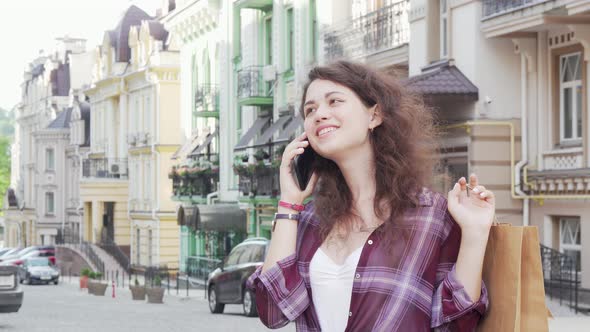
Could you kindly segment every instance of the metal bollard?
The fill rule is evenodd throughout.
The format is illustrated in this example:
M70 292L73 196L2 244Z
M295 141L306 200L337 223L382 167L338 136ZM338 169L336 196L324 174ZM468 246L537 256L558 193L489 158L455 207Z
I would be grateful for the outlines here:
M119 270L117 270L116 273L116 282L118 288L119 286Z
M179 293L179 272L177 272L176 279L176 286L177 296Z
M187 295L186 295L188 298L189 294L189 283L188 274L186 277L186 289Z
M167 291L169 295L170 293L170 274L171 273L167 272Z

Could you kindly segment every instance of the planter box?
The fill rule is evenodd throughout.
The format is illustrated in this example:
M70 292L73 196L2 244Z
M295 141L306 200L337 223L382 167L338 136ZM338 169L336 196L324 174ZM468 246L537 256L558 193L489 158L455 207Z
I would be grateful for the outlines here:
M145 300L146 296L146 288L142 286L131 286L128 288L130 288L132 295L132 299L135 300Z
M98 296L103 296L105 295L108 285L109 284L92 281L88 281L88 290L89 294L92 294Z
M147 288L146 291L147 296L148 300L148 303L163 303L163 298L165 289L163 288Z

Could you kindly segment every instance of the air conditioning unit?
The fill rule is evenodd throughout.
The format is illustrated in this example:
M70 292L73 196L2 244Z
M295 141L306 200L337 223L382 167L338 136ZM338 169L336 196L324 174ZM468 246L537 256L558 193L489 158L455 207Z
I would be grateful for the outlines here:
M117 164L112 164L111 167L111 173L115 174L119 174L120 170L120 166Z
M272 65L267 65L263 67L262 72L263 80L266 81L274 81L276 78L276 71L274 66Z

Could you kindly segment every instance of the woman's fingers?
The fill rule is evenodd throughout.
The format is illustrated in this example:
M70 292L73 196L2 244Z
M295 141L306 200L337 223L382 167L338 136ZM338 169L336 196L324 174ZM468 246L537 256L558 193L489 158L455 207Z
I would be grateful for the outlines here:
M472 188L477 187L478 185L478 179L476 174L474 173L472 173L469 178L469 183Z

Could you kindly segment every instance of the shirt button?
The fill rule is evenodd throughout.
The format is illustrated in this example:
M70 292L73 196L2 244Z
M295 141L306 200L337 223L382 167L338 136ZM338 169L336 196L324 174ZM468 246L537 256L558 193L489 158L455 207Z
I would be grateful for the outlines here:
M352 312L349 312L349 317L353 316L352 315Z
M355 279L360 279L361 275L360 277L360 274L357 273L355 277L357 278Z
M373 240L368 240L368 244L371 245L373 244Z

